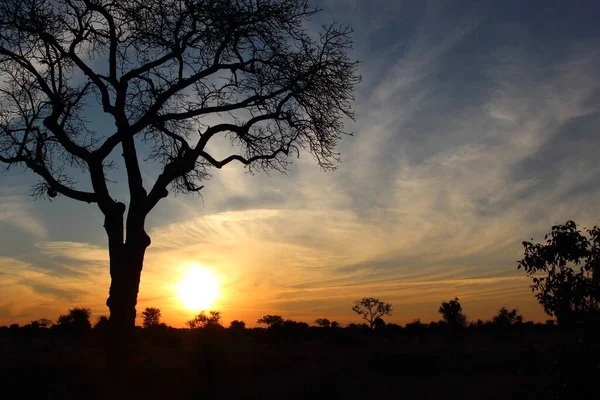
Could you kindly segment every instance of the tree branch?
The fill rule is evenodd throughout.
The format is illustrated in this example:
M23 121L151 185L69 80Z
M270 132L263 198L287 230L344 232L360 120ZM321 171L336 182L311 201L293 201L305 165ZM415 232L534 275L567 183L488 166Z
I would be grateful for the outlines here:
M0 161L7 164L24 163L27 167L40 176L45 180L51 190L53 190L67 197L80 201L88 203L94 203L98 202L98 198L95 193L77 190L60 183L57 179L53 177L49 170L41 164L35 162L31 159L24 157L16 157L8 158L0 155ZM51 191L49 191L49 196L54 197Z

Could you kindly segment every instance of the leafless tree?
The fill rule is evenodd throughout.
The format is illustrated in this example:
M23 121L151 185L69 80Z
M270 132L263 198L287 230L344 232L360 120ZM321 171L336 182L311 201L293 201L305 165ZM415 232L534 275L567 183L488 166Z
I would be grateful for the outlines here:
M379 319L385 315L391 315L393 310L391 304L381 301L377 298L371 297L365 297L360 300L355 301L352 310L356 313L362 316L362 318L368 322L371 329L374 329L375 321Z
M286 170L292 157L307 149L324 170L335 168L339 160L335 148L344 133L343 118L352 118L353 90L360 80L349 54L351 29L335 23L315 31L305 28L318 11L303 0L4 0L0 3L0 160L8 166L25 166L42 179L34 188L35 196L52 198L58 195L97 205L104 216L104 226L108 239L111 282L107 304L110 310L109 361L122 360L135 321L137 296L145 252L151 241L145 230L146 215L170 192L199 192L215 170L237 161L251 170ZM123 165L129 194L111 192L109 171ZM161 171L151 183L142 178L141 163L155 162ZM214 153L214 142L223 138L232 142L231 153L221 158ZM129 199L127 204L116 196Z

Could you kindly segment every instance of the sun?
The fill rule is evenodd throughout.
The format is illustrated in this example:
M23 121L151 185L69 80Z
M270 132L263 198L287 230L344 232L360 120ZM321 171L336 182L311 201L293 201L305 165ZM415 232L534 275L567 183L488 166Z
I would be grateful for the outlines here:
M187 272L177 286L178 297L183 307L189 310L195 311L204 310L210 308L219 295L219 283L217 278L213 273L206 269L198 266L194 266L189 268Z

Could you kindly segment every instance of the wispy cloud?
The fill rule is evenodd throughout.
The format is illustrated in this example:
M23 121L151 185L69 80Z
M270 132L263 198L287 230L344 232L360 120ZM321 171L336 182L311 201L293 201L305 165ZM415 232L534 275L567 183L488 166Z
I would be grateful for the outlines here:
M0 320L7 323L12 322L26 323L37 318L45 318L56 319L58 315L66 313L68 309L77 306L91 307L96 315L103 312L101 293L106 293L108 281L107 277L90 272L83 278L78 278L58 276L35 266L12 258L0 257L0 291L4 294L0 300Z
M1 195L0 200L0 223L6 224L22 231L36 239L42 239L47 236L47 231L45 227L32 211L31 199L26 196L10 195Z

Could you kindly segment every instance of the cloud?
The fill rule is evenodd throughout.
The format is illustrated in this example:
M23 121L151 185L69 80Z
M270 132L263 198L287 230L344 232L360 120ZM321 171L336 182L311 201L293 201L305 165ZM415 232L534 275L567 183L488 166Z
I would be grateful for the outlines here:
M77 306L91 307L96 315L100 312L106 312L102 306L102 294L108 289L106 276L90 273L83 278L66 277L50 273L31 264L11 258L0 257L0 290L3 294L0 304L0 322L5 323L26 323L34 319L43 317L53 319L57 318L59 314L63 314L70 308Z
M86 243L54 241L50 241L48 242L41 242L36 245L44 255L53 258L57 258L87 265L92 264L98 266L107 266L109 259L107 249L102 247Z
M25 196L11 195L2 195L0 203L0 223L6 223L30 235L36 239L41 239L47 236L47 231L45 227L35 215L30 204L31 199Z

